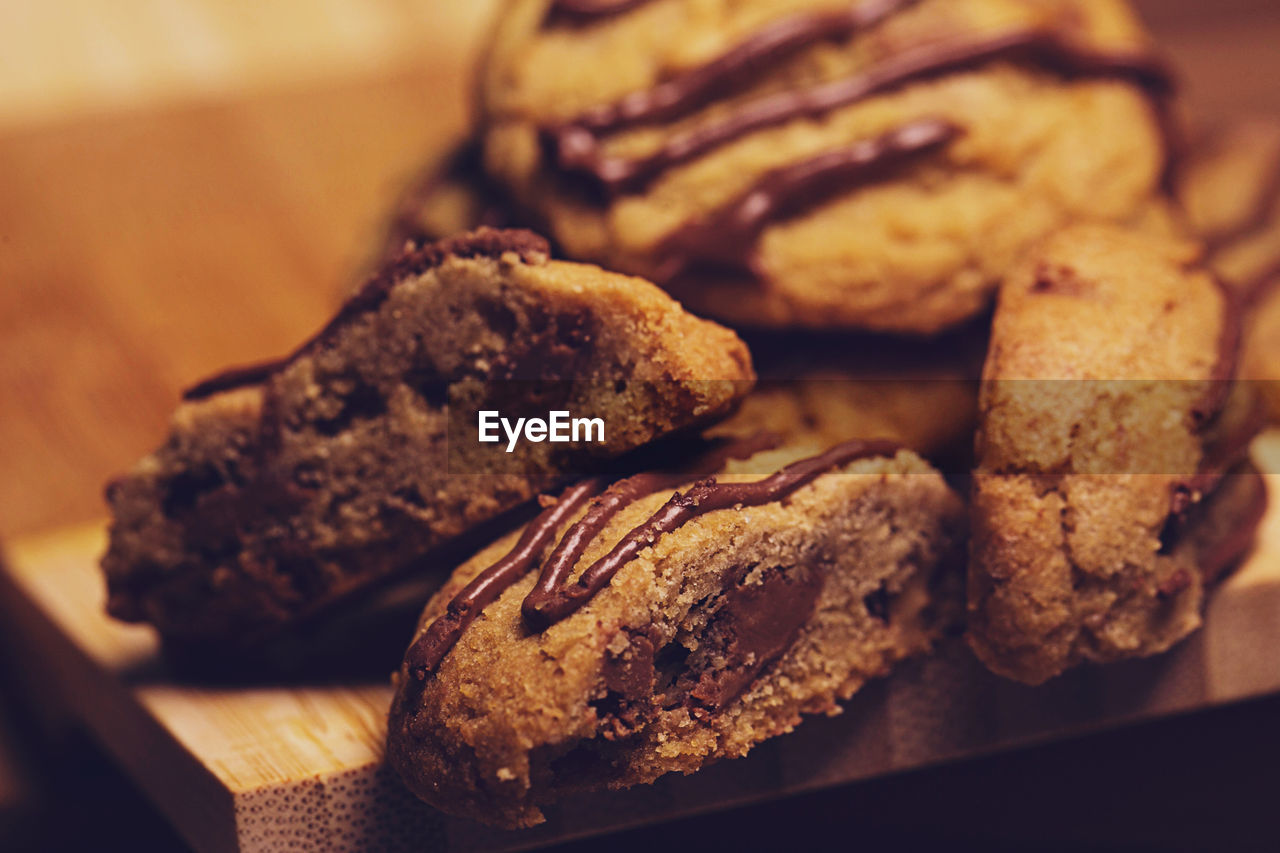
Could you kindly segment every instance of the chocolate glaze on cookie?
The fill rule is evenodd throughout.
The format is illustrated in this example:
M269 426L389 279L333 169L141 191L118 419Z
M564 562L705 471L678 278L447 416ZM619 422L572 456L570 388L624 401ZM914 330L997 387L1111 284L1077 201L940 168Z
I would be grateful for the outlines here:
M657 279L669 282L695 265L762 276L754 253L757 240L768 224L797 210L809 207L826 196L886 178L893 170L937 151L961 134L959 128L943 120L926 118L908 123L880 136L766 173L748 189L706 219L681 226L654 251L663 259Z
M513 583L535 567L561 525L589 499L604 490L604 480L593 478L569 487L554 505L543 512L527 527L511 552L479 575L450 601L445 615L434 621L408 651L406 659L410 671L420 681L436 669L467 627L484 608ZM609 487L565 534L546 562L543 573L552 572L558 577L570 571L588 545L617 513L636 500L663 489L672 488L704 472L718 470L730 459L743 459L777 446L778 438L767 432L722 443L693 464L692 470L646 472L626 478Z
M311 351L354 318L378 308L396 283L408 277L420 275L452 258L499 258L508 252L515 253L526 263L550 257L548 241L533 232L521 229L498 229L482 227L472 232L415 248L389 263L367 281L323 328L285 358L258 364L232 368L197 383L182 394L184 401L200 400L221 392L262 383L304 354Z
M605 486L601 478L591 478L568 487L555 503L542 511L525 529L513 549L494 565L479 575L450 601L445 615L436 620L408 651L407 662L411 673L420 680L436 669L440 661L482 609L531 568L550 543L559 527L588 500Z
M575 23L587 23L622 14L651 2L651 0L553 0L548 10L547 22L556 22L562 20Z
M765 67L818 42L844 40L920 0L867 0L848 9L800 13L777 20L712 61L688 70L647 90L631 94L613 103L588 110L559 131L566 136L558 143L570 153L577 133L607 135L635 126L677 119L704 105Z
M740 77L748 66L735 53L768 38L769 29L703 67L666 84L674 87L669 95L635 95L543 132L553 163L565 173L586 178L609 193L638 193L666 170L686 162L753 131L800 118L813 118L914 82L1000 60L1041 65L1069 77L1116 77L1129 79L1163 101L1174 89L1168 67L1154 54L1135 51L1106 52L1090 48L1056 32L1036 29L1009 33L978 40L955 40L916 48L885 59L859 74L802 90L771 94L745 103L716 122L671 136L661 147L648 156L632 159L607 156L600 148L600 138L640 123L673 118L702 106L708 90L730 87L737 80L719 79L720 69L733 69L731 77ZM652 101L648 110L627 107L628 102ZM698 81L682 90L674 84L684 80Z
M569 571L588 543L582 542L570 557L558 564L545 566L537 584L525 599L522 610L526 623L536 630L543 629L576 611L607 585L618 570L661 536L679 528L692 519L710 512L737 507L758 506L781 500L825 472L863 458L894 455L900 448L895 443L881 441L850 441L820 455L794 463L761 480L748 483L719 483L714 478L697 483L685 492L676 494L648 520L628 533L610 552L586 569L575 584L565 585Z

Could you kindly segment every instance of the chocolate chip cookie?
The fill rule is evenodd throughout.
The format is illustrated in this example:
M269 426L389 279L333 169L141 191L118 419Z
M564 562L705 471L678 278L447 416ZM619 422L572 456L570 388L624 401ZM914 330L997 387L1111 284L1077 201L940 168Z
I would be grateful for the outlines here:
M658 0L609 6L609 14L564 14L559 2L524 0L510 4L496 31L481 85L486 167L521 203L538 212L567 254L649 277L669 288L690 309L748 327L852 328L930 333L968 319L986 308L1001 277L1028 246L1063 224L1080 218L1136 222L1152 215L1168 162L1168 77L1129 7L1120 0L859 0L845 4Z
M969 642L982 661L999 673L1034 685L1084 661L1105 662L1162 652L1199 626L1206 585L1246 550L1265 501L1255 473L1242 469L1224 478L1246 451L1254 422L1228 411L1239 330L1230 291L1197 265L1197 247L1104 227L1079 226L1055 235L1013 272L1001 290L984 374L971 511L973 532L969 573Z
M429 604L400 672L390 719L388 759L418 796L442 810L499 826L520 827L542 822L542 806L574 791L642 784L672 771L689 773L715 760L745 755L756 743L791 730L805 714L833 712L868 679L885 674L897 660L927 650L940 622L933 587L952 571L963 524L963 506L935 471L913 454L882 443L852 442L795 462L797 451L768 451L725 464L722 458L751 456L760 438L728 445L692 471L647 473L612 484L590 479L568 488L536 521L463 564Z
M444 572L423 555L522 503L564 478L587 473L659 437L698 428L728 414L752 384L749 351L731 331L689 315L654 285L593 267L550 260L545 241L529 232L483 229L405 254L368 281L325 328L283 360L217 375L188 391L165 444L107 487L113 521L105 568L109 613L122 620L152 622L168 640L246 643L341 600L402 569ZM562 443L526 431L520 443L481 443L477 412L512 416L564 411L602 422Z

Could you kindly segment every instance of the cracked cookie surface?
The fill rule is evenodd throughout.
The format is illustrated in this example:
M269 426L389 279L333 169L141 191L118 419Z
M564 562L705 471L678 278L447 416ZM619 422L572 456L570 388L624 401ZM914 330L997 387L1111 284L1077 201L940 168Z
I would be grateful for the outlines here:
M486 166L522 203L537 211L567 254L651 277L693 309L740 325L856 328L931 333L974 316L989 304L997 283L1020 253L1049 232L1077 218L1128 221L1153 219L1166 159L1160 112L1165 83L1144 32L1126 4L1117 0L864 0L860 2L646 2L612 15L570 20L549 14L546 0L524 0L511 4L498 29L481 82Z
M697 428L728 414L754 381L748 349L731 331L691 316L649 282L549 258L545 241L529 232L482 229L404 254L368 281L323 330L283 360L217 375L192 389L174 416L167 442L107 488L113 519L105 569L109 612L121 620L152 622L168 640L247 644L336 602L399 570L415 565L429 550L462 536L566 477L581 475L659 437ZM521 443L515 451L476 441L476 411L489 408L514 417L560 409L605 420L603 440L590 443Z
M1199 626L1208 567L1204 538L1189 531L1186 519L1197 504L1216 502L1223 470L1234 465L1248 445L1248 434L1223 440L1213 429L1227 404L1239 332L1228 291L1197 265L1197 247L1100 227L1076 227L1054 236L1006 281L1001 292L984 373L971 512L973 525L969 582L969 642L980 658L998 674L1037 684L1083 661L1104 662L1161 652ZM1227 459L1211 458L1205 447L1220 442ZM1246 513L1238 519L1246 528L1257 519Z
M853 452L778 500L739 503L696 514L679 527L652 538L647 533L603 588L548 626L528 627L530 609L544 613L534 593L544 580L530 564L480 611L455 604L523 544L514 533L462 566L428 605L401 672L390 718L388 758L417 795L447 812L510 828L542 822L542 807L576 791L647 783L668 772L689 773L715 760L745 755L756 743L791 730L805 714L831 712L870 678L885 674L894 662L927 649L940 624L936 585L955 570L963 525L962 505L934 470L910 453L854 444ZM567 590L578 589L577 578L679 502L668 488L631 497L571 555ZM765 474L805 453L781 449L727 464L714 486L693 484L696 474L686 474L678 489L707 498L715 488L760 485ZM542 573L597 511L595 503L557 525L558 550L540 552ZM439 631L453 619L454 634Z

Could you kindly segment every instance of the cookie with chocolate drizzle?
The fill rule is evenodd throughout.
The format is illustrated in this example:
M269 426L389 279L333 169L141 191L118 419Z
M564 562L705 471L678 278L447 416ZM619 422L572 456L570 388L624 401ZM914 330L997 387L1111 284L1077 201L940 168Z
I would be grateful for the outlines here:
M691 316L649 282L550 258L545 240L527 231L482 229L404 253L367 281L322 330L283 359L218 374L187 391L165 444L107 487L113 522L105 559L109 613L122 620L152 622L169 641L249 646L404 569L423 571L422 555L464 535L568 477L581 476L663 436L695 430L730 413L755 379L746 345L727 329ZM605 421L592 442L520 442L513 450L477 441L477 412L490 409L512 418L558 410Z
M1259 425L1247 387L1234 383L1240 322L1231 290L1199 266L1198 247L1099 226L1078 226L1054 236L1015 271L1001 289L980 396L977 470L973 478L968 640L980 659L997 673L1028 683L1040 683L1081 662L1108 662L1163 652L1200 626L1207 587L1246 553L1266 502L1261 480L1247 465L1247 448Z
M847 2L633 2L573 3L521 0L501 20L482 79L486 167L523 204L535 211L567 254L651 277L693 309L745 327L857 328L928 334L959 323L988 307L999 280L1028 246L1063 224L1080 218L1167 225L1167 206L1157 199L1173 155L1173 129L1167 109L1173 83L1124 0L851 0Z
M964 510L941 476L915 455L885 441L849 442L812 457L797 449L765 450L775 439L761 436L722 443L686 469L646 473L612 483L587 479L568 488L534 522L463 564L428 605L400 672L389 723L388 759L418 796L444 811L508 828L541 823L543 806L571 792L648 783L668 772L691 772L717 759L742 756L761 741L791 730L805 714L833 712L867 680L885 674L895 662L926 650L944 622L940 589L957 576Z

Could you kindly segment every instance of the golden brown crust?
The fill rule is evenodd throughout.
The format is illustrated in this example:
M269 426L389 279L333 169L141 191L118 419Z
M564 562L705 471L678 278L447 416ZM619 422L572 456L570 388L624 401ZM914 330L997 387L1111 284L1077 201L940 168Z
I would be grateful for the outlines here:
M969 644L995 672L1036 684L1082 661L1108 661L1160 652L1199 626L1203 590L1195 549L1179 549L1166 539L1171 515L1200 498L1213 483L1203 480L1205 426L1222 402L1225 330L1234 322L1226 293L1209 274L1195 267L1196 248L1099 227L1079 227L1057 234L1009 277L1001 291L984 377L972 510L973 532L969 585Z
M536 494L562 477L592 468L663 435L698 427L728 414L753 381L749 352L731 331L691 316L648 282L547 258L545 241L529 233L489 230L420 248L371 280L321 333L263 374L261 384L215 390L178 408L167 443L114 483L107 494L115 521L105 561L110 612L122 619L150 621L170 638L247 642L368 585ZM476 440L475 412L485 408L531 416L561 407L579 415L606 419L604 441L588 444L521 443L514 454ZM542 397L530 402L531 380L539 381Z
M541 806L573 790L639 785L671 771L691 772L717 759L741 756L762 740L790 730L805 713L829 712L867 679L885 673L896 660L925 650L937 626L930 584L958 543L962 507L937 474L912 454L903 451L895 458L865 459L819 477L779 503L710 512L661 537L624 566L605 588L579 611L539 633L526 630L520 604L535 582L530 573L482 611L424 685L402 668L390 719L388 759L418 796L448 812L503 826L525 826L542 821ZM787 604L805 606L780 654L746 683L724 686L733 666L732 637L741 640L752 618L742 612L744 601L761 596L768 609L756 631L786 618ZM585 550L580 571L668 500L668 489L628 505ZM464 564L427 606L419 631L443 613L453 595L513 546L515 533ZM789 450L734 464L722 479L754 482L761 474L734 474L739 470L769 471L799 452Z
M483 83L487 167L525 204L538 211L567 253L659 279L668 265L661 249L675 233L715 218L718 211L778 170L812 162L922 120L941 120L961 131L956 141L900 163L871 182L854 181L769 222L744 259L758 274L691 274L670 283L673 291L689 308L745 326L802 326L936 332L984 310L1000 278L1021 253L1051 230L1075 219L1143 221L1155 204L1165 164L1162 132L1151 102L1131 77L1063 75L1053 62L993 61L910 82L856 103L762 127L659 173L641 188L628 188L602 204L586 200L578 176L549 163L546 131L689 74L787 20L846 13L850 7L813 2L653 3L580 29L545 25L545 1L514 2L498 29ZM1086 49L1121 57L1143 56L1149 41L1126 4L1117 0L937 0L900 4L868 1L859 6L870 22L848 39L820 39L768 62L768 74L745 75L690 113L638 125L604 137L602 154L625 161L644 158L687 132L694 136L754 99L803 89L878 68L920 47L1020 33L1053 32ZM887 6L901 9L880 18L869 11Z

